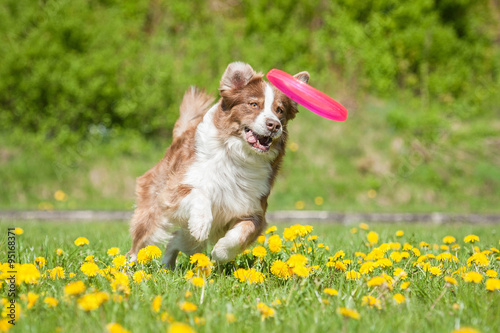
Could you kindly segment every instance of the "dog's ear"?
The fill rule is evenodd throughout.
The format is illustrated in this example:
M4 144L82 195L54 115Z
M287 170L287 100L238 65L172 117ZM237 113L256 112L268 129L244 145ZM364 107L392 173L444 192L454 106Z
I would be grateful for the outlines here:
M305 83L308 83L310 76L308 72L307 71L303 71L295 75L293 76L301 81Z
M234 62L229 64L222 77L219 90L222 92L226 90L240 89L247 85L257 73L253 70L251 66L245 63L241 62Z

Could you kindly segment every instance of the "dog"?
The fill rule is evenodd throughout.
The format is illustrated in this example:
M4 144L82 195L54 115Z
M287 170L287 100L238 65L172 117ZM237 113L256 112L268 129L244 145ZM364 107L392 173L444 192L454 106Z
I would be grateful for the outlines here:
M180 108L180 115L173 129L173 140L162 160L138 179L136 185L137 205L130 224L130 231L133 244L128 254L134 262L139 250L147 245L169 241L161 262L167 267L173 270L179 250L189 255L206 250L207 242L215 244L210 256L218 263L225 263L232 260L258 237L266 226L265 214L268 205L267 200L284 156L288 134L286 125L298 114L297 104L272 85L264 81L262 73L255 72L250 65L242 62L230 63L221 78L219 90L220 99L212 106L215 99L203 91L192 86L184 95ZM307 84L309 78L309 72L300 72L294 76Z

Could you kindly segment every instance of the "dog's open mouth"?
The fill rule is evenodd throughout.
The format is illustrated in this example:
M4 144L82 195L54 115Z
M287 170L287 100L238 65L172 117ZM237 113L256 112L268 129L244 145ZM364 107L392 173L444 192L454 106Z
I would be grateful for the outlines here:
M266 152L269 150L272 143L272 138L273 137L260 135L254 132L250 129L249 128L245 128L245 134L247 142L254 148L259 151L262 152Z

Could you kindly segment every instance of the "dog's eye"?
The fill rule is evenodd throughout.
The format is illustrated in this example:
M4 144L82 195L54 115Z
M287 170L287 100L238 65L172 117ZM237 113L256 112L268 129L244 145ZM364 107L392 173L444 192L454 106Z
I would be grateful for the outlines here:
M283 109L280 107L279 106L276 110L277 113L281 115L283 113Z
M258 104L254 102L248 104L253 108L258 108Z

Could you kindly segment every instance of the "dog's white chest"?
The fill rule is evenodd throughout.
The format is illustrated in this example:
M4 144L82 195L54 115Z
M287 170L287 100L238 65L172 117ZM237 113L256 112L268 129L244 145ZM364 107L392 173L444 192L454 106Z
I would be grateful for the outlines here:
M198 126L196 136L196 159L187 172L184 183L202 191L212 203L212 213L215 221L223 223L235 218L249 216L258 212L262 212L261 198L268 195L270 190L270 177L272 170L270 162L263 159L247 156L243 149L243 142L237 138L232 138L223 143L218 138L216 129L211 120L213 110L209 110L202 123Z
M186 176L186 183L201 191L207 196L212 203L212 211L215 219L220 219L229 220L234 218L247 216L257 212L262 211L261 202L261 198L269 193L270 189L269 180L271 169L269 164L259 166L251 165L246 165L236 162L224 151L216 151L213 155L206 158L199 156L196 162L193 163Z

